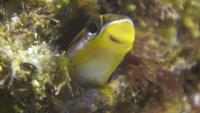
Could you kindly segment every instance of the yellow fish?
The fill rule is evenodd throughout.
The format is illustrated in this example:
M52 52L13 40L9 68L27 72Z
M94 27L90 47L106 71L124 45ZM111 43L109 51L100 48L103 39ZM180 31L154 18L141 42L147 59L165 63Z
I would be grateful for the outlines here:
M67 53L69 60L69 72L72 80L79 84L84 85L102 86L106 84L113 72L123 60L125 55L132 49L135 38L135 29L133 24L130 18L126 16L119 15L113 14L105 14L93 18L88 21L86 25L83 29L72 42L69 46Z

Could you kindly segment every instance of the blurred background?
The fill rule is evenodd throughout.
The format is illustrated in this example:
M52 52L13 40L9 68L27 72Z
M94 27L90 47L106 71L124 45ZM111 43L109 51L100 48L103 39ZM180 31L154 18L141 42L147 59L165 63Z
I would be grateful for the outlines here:
M200 113L200 18L200 0L15 0L0 0L0 113ZM111 13L130 16L135 26L136 32L136 37L133 48L129 53L124 60L125 63L120 66L119 70L127 70L120 79L113 79L114 82L102 88L80 88L75 85L71 84L70 77L67 70L67 60L64 55L68 45L73 38L81 31L89 19L97 15Z

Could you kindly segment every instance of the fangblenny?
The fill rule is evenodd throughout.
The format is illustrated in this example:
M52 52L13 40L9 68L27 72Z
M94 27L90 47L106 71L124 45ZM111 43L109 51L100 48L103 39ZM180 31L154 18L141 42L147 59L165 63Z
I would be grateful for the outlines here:
M88 21L86 25L83 29L72 42L69 46L69 48L67 51L67 55L69 58L69 72L71 76L72 80L82 85L86 84L87 85L102 86L106 84L113 72L122 61L124 57L132 48L134 43L135 37L135 29L133 24L130 18L126 16L119 15L113 14L104 14L93 18Z

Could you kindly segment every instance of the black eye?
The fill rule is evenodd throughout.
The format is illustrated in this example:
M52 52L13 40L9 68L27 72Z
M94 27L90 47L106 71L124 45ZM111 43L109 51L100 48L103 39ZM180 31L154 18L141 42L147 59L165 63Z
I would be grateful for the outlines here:
M91 33L93 34L98 32L99 28L97 24L94 22L92 22L87 25L87 30Z
M87 22L87 23L85 27L86 32L85 33L85 38L88 40L94 39L98 34L99 30L100 32L101 24L101 19L99 17L95 17L91 19Z
M87 22L86 27L87 31L92 34L96 34L99 30L101 25L101 19L99 17L95 17L91 19Z

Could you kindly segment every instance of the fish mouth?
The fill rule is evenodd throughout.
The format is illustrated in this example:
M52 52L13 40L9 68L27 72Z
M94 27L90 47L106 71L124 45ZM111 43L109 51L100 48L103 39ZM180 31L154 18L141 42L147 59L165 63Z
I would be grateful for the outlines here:
M135 33L134 26L131 20L129 19L124 19L116 21L115 21L108 24L106 29L108 34L109 34L109 38L112 42L124 44L132 44L134 41L135 37Z
M109 37L112 42L119 43L123 43L121 41L117 40L118 39L113 36L111 34Z

